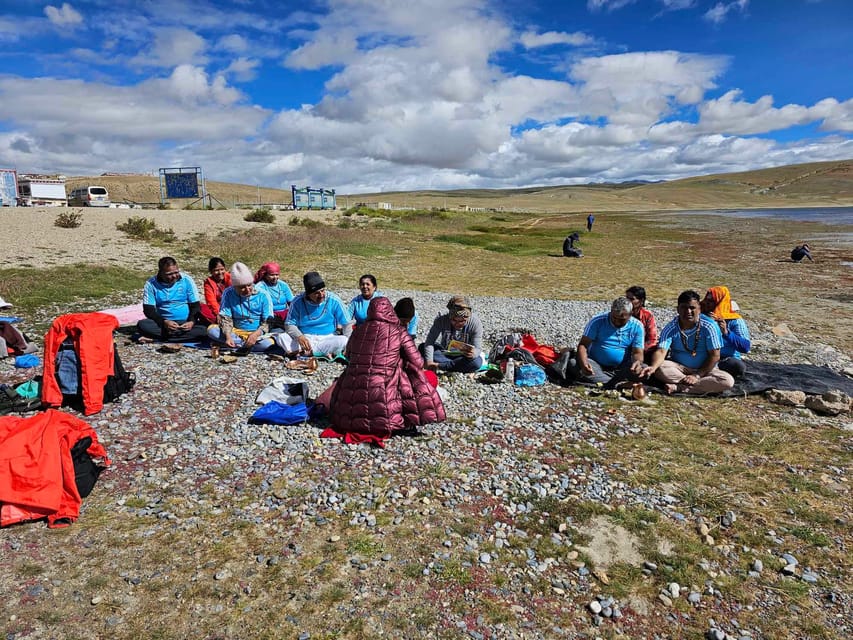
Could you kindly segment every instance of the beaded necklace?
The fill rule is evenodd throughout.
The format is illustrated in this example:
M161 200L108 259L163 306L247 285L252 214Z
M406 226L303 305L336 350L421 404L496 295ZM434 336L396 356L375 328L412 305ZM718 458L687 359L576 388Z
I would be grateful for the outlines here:
M691 348L689 345L689 332L692 330L682 330L679 324L679 333L682 345L686 351L690 353L692 357L697 356L700 327L698 323L693 330L693 344Z

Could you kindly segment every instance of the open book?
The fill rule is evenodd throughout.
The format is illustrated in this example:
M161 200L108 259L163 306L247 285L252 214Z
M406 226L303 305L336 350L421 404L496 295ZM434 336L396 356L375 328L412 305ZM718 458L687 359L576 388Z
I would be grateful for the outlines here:
M456 340L451 340L448 344L447 348L444 352L449 356L457 356L462 355L464 351L465 353L469 348L473 348L473 346L463 342Z

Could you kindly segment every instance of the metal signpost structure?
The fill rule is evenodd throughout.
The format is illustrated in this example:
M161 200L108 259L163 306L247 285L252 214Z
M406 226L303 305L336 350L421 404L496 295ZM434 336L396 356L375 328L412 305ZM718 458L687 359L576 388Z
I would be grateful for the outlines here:
M195 200L187 205L188 208L200 201L203 207L208 205L212 208L214 200L221 205L220 201L207 191L201 167L179 167L175 168L159 168L160 199L161 205L165 205L166 199L184 199L195 198Z

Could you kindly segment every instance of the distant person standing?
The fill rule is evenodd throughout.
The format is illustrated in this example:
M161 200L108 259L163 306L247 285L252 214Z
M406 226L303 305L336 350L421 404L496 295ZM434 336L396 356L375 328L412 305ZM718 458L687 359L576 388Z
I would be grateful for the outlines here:
M805 258L810 259L808 260L814 262L810 252L810 247L806 242L801 245L795 246L790 255L792 261L797 263L801 262Z
M587 217L587 228L588 232L591 232L595 219L594 215L590 213Z

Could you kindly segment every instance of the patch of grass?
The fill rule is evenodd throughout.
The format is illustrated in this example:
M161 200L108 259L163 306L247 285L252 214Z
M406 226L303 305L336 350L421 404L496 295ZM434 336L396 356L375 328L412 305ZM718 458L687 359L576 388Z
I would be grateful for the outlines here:
M60 313L69 313L73 311L93 311L103 306L97 306L97 300L121 291L140 291L148 274L120 267L78 264L68 266L33 269L17 268L0 270L0 296L7 300L14 301L16 314L28 315L40 308L53 305L64 310Z
M46 571L46 568L42 565L30 562L23 562L18 569L18 574L23 578L31 578L40 575Z
M465 586L471 583L473 579L468 569L458 560L454 559L442 563L440 570L436 567L435 574L441 582L448 582L456 584L460 586Z
M829 547L832 543L831 539L823 533L806 526L796 526L789 529L790 534L816 547Z
M276 219L274 214L270 210L269 208L257 208L244 215L243 219L248 222L267 223L274 223Z
M373 558L378 556L382 553L383 547L381 543L373 539L370 535L362 533L356 533L349 538L347 542L347 550L350 554L363 556L367 558Z

